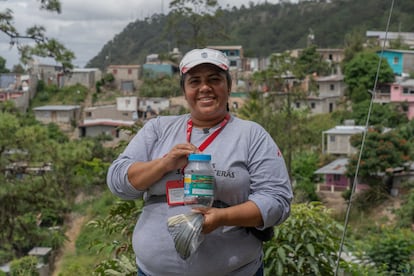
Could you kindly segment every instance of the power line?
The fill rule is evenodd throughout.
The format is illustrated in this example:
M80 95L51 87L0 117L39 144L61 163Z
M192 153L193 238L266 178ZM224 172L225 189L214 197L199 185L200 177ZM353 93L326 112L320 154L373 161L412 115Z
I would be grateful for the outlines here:
M347 207L344 228L340 244L335 271L335 276L339 275L338 274L339 267L341 256L343 249L347 228L349 221L349 216L353 200L353 195L354 195L357 184L358 175L363 152L366 138L368 130L370 117L372 110L373 103L375 98L376 89L379 76L379 72L380 70L383 57L383 54L385 47L389 30L389 27L394 6L395 0L393 0L391 5L383 43L381 50L380 58L378 64L374 85L372 91L368 91L371 93L371 99L368 111L365 127L365 131L363 132L363 136L355 173L348 206Z

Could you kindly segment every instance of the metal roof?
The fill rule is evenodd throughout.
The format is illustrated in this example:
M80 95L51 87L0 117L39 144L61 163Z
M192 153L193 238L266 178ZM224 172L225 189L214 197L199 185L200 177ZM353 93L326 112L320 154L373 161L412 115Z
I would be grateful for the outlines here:
M331 134L355 134L364 132L365 128L364 126L337 126L335 127L330 129L326 131L324 131L324 133Z
M315 171L315 174L332 174L343 175L345 174L347 169L346 167L348 163L348 158L342 158L334 161Z
M80 105L45 105L47 106L42 106L34 108L32 109L35 111L68 111L76 109L80 109Z

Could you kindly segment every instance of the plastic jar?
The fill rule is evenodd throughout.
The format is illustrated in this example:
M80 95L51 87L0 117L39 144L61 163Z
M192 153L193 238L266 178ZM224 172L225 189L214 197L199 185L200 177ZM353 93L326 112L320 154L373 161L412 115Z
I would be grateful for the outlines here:
M189 205L193 205L212 206L214 199L214 188L215 184L214 175L214 171L211 164L211 155L207 154L190 154L188 158L188 164L184 171L184 204Z

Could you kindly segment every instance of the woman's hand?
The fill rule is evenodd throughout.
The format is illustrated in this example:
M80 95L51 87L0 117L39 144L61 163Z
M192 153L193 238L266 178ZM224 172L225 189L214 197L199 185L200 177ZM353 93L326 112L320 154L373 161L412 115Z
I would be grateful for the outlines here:
M163 162L165 165L167 169L167 171L171 171L182 168L186 166L188 162L188 155L192 153L198 153L200 152L198 148L192 144L190 143L186 143L184 144L178 144L173 147L163 158Z
M213 231L217 228L224 225L225 224L222 224L223 219L222 214L223 216L223 211L224 209L215 208L203 207L197 207L193 209L193 212L200 213L204 215L204 221L202 231L202 233L207 234Z
M259 209L256 204L252 201L246 201L246 202L236 205L225 208L219 208L199 207L193 208L193 211L204 215L204 222L202 231L205 235L213 231L217 228L221 226L229 226L252 227L258 227L263 225L262 217Z
M153 184L160 179L167 173L175 170L183 168L188 162L187 157L190 153L200 152L197 147L189 143L183 144L178 144L173 147L164 157L152 160L148 162L136 162L131 165L128 170L128 178L131 184L137 189L143 191L147 189Z

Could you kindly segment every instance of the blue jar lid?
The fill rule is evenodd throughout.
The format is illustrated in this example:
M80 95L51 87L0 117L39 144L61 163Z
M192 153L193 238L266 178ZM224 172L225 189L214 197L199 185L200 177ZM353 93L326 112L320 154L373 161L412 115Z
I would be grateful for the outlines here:
M209 161L211 160L211 156L212 155L208 154L193 153L189 155L188 160L189 161Z

